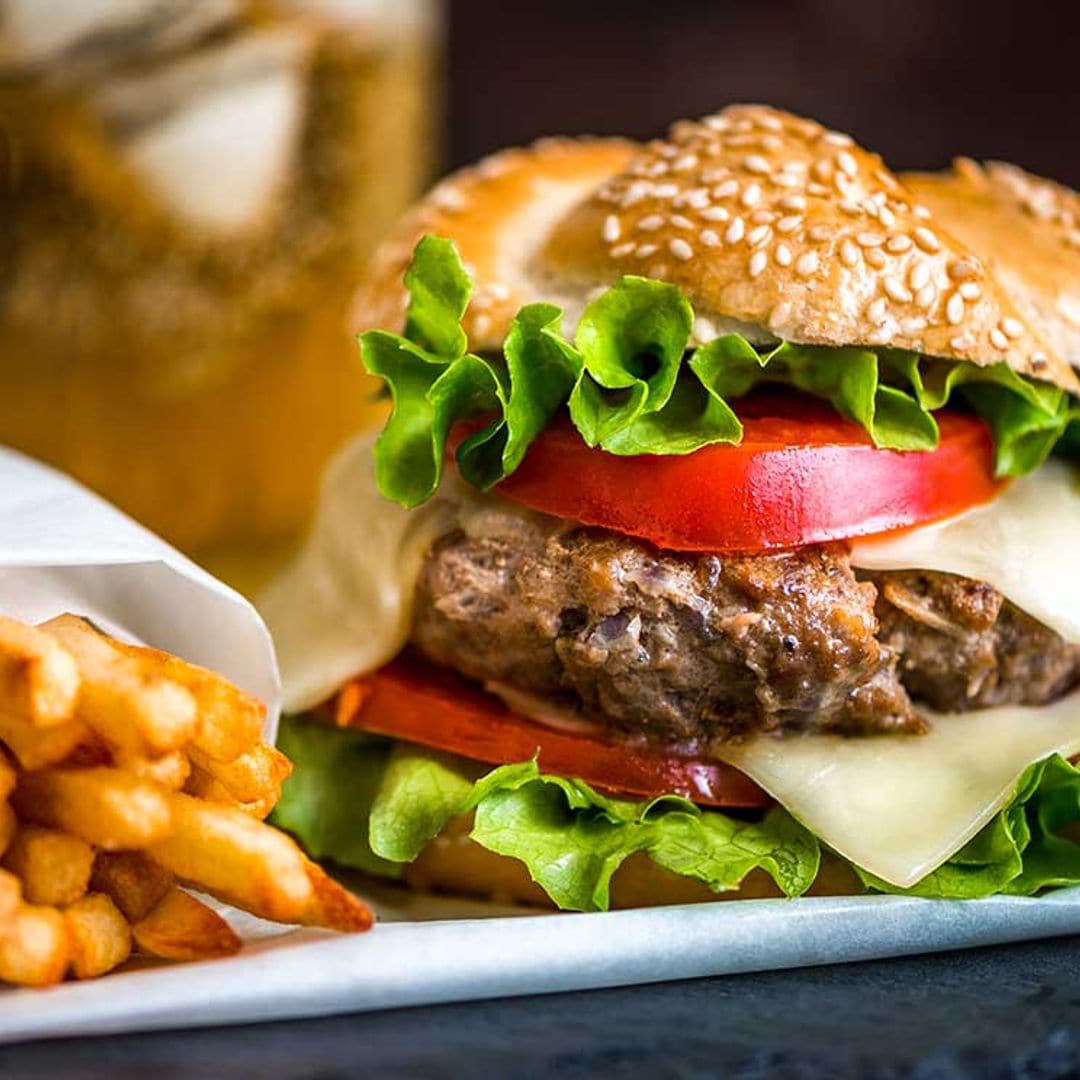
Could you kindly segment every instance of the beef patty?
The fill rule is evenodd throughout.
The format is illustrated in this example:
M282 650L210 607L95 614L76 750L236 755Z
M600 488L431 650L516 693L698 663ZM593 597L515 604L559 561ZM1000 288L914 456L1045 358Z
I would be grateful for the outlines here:
M780 554L745 556L670 553L613 532L577 527L555 518L504 511L495 503L430 548L417 587L412 642L427 656L472 678L568 706L610 728L691 747L756 731L917 732L925 729L910 697L954 710L1007 701L1042 702L1065 691L1080 677L1080 651L1016 609L987 585L933 573L878 574L859 581L844 546L818 546Z

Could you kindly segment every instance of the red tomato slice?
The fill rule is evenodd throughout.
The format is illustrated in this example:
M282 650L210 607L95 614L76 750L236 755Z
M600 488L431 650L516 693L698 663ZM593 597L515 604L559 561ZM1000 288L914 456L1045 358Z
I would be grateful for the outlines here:
M737 403L745 434L741 445L714 445L683 456L644 455L626 458L588 447L566 418L550 426L532 443L521 466L495 488L499 494L538 511L640 537L668 550L746 552L787 548L892 531L944 518L994 498L1002 484L994 478L991 435L982 421L962 413L939 412L940 442L936 450L903 452L877 449L861 426L838 415L830 407L798 394L759 394Z
M538 753L540 766L545 772L582 780L597 787L639 798L675 793L703 805L735 807L767 807L774 801L747 776L723 762L680 757L599 737L554 730L516 715L497 698L475 687L449 671L413 657L397 659L375 673L347 683L330 705L333 722L342 727L351 727L420 744L495 765L528 760Z

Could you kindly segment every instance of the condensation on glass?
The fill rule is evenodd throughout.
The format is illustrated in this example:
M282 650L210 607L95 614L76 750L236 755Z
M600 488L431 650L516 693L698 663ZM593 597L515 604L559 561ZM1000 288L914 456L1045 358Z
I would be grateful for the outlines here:
M321 465L349 433L373 420L373 386L360 378L358 352L348 325L350 302L371 247L431 175L437 32L435 3L411 0L0 0L0 440L64 467L170 539L199 554L236 546L253 550L293 536L310 510Z

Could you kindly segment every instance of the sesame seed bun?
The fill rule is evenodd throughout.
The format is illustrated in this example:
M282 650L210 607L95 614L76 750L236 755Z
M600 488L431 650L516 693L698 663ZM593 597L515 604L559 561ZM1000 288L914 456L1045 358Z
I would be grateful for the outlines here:
M623 274L635 273L676 282L696 307L695 341L736 329L758 343L780 339L810 344L887 346L985 365L1004 360L1017 371L1080 393L1080 383L1056 342L1061 335L1036 318L1037 312L996 276L992 253L958 238L885 167L880 158L820 124L763 106L733 106L703 121L674 124L668 139L641 147L616 139L546 140L527 149L506 151L445 179L407 216L376 257L356 302L358 328L401 328L406 297L400 281L413 246L426 231L455 239L476 286L464 324L473 349L498 349L523 303L546 300L563 306L571 325L589 299Z
M518 903L552 909L554 903L531 879L523 863L489 851L468 838L473 816L460 814L403 871L405 883L418 890ZM639 852L628 858L612 878L610 899L612 908L628 908L726 900L778 897L783 895L765 871L756 870L747 875L739 889L717 894L701 883L663 869ZM821 871L810 891L811 895L855 895L864 890L849 866L827 853L823 853Z
M969 159L957 159L951 172L933 174L913 173L901 176L902 181L954 235L982 254L990 270L1028 321L1038 324L1054 349L1075 367L1080 367L1080 195L1063 186L1030 174L1011 164L992 162L981 165Z

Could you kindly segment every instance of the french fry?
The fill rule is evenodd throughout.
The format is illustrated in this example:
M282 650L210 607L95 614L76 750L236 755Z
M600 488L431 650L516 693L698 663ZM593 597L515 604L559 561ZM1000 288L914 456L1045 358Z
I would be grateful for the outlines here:
M195 698L185 687L163 675L158 664L127 653L84 620L72 615L63 615L42 624L41 629L62 643L75 656L82 678L82 689L75 715L122 752L138 756L158 756L180 748L195 734L198 722Z
M7 851L18 827L17 817L9 802L0 802L0 858Z
M98 767L82 769L51 769L23 775L12 797L13 806L21 816L38 824L59 828L105 850L140 849L163 839L172 827L169 794L156 785L115 768Z
M74 713L80 685L80 676L74 659L68 651L49 635L34 627L0 615L0 701L5 711L13 712L35 725L49 726L69 721Z
M279 796L273 793L258 801L240 803L224 785L211 774L193 765L190 777L184 786L184 792L207 802L218 803L237 808L260 822L267 817L275 806Z
M17 778L17 774L15 768L0 748L0 801L6 800L14 789Z
M148 855L184 882L266 919L282 922L300 922L312 901L313 888L307 872L305 856L288 836L236 809L222 804L206 803L187 795L175 794L170 796L173 829L170 835L147 848Z
M94 860L94 850L85 841L58 831L30 825L22 825L17 831L3 859L3 866L21 879L25 898L29 903L63 907L72 904L86 893Z
M374 915L366 905L327 874L316 864L308 861L307 870L313 892L312 899L301 921L304 925L313 926L349 933L367 931L374 924Z
M182 790L191 773L191 762L182 750L177 750L157 758L147 759L141 758L127 759L121 758L117 763L137 777L151 781L171 790Z
M193 748L190 753L192 763L212 776L240 803L253 803L273 797L275 803L280 795L282 785L292 771L292 764L279 750L259 742L251 749L230 762L220 762Z
M97 852L89 888L109 896L130 923L136 923L148 915L164 897L174 883L174 876L140 852L126 851L122 852Z
M132 932L126 920L111 899L102 893L90 893L67 907L63 912L70 936L72 974L79 979L93 978L107 973L126 961L132 951Z
M223 918L196 898L174 885L150 913L132 926L132 933L140 950L158 957L182 961L209 959L236 954L242 945L240 939Z
M24 717L0 710L0 738L24 769L33 770L50 767L68 758L78 746L89 738L90 730L85 724L75 721L53 726L36 726Z
M22 890L21 883L15 875L0 869L0 938L4 935L13 916L22 903Z
M254 698L240 690L218 674L158 650L116 642L118 648L130 656L155 661L164 676L185 687L197 699L199 723L191 746L213 760L225 762L233 761L259 742L266 708Z
M63 978L71 958L71 936L65 916L54 908L25 905L19 907L10 919L5 933L0 938L0 981L26 986L45 986L55 984Z

